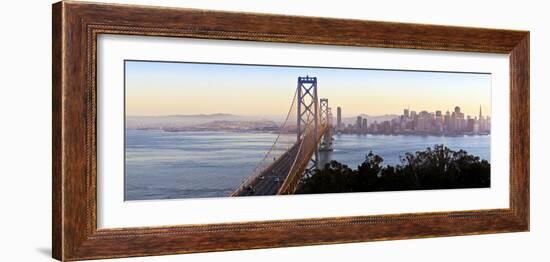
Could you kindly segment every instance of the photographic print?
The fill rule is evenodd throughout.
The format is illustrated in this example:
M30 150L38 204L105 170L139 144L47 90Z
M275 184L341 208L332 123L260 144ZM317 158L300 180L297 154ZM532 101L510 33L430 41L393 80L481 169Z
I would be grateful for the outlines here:
M124 65L125 83L125 200L146 200L332 193L340 193L471 188L486 188L491 186L491 74L480 72L453 72L321 67L126 60Z

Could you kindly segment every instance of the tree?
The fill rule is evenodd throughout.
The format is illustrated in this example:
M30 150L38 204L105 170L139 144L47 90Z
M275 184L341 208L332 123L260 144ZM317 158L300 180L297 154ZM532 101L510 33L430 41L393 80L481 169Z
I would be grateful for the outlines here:
M297 194L325 193L356 192L386 191L432 189L470 188L490 187L490 163L476 156L470 155L464 150L454 151L442 145L435 145L433 151L431 148L413 153L406 153L398 166L383 166L383 158L370 151L365 157L365 161L354 170L336 161L332 161L323 168L315 170L312 176L302 179Z

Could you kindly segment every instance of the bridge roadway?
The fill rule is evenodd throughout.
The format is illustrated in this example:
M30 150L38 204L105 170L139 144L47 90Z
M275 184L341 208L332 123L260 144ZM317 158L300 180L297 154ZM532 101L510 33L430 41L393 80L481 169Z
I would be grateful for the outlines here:
M299 140L282 155L275 159L273 163L266 168L257 176L249 182L242 188L238 189L230 195L232 196L250 196L273 195L277 195L280 189L289 175L293 164L298 165L294 171L299 170L301 173L308 163L315 149L311 146L318 144L327 128L326 126L322 126L316 138L312 139L307 139L311 136L304 136L305 141ZM292 181L287 182L293 185L298 182L293 172ZM310 148L313 150L307 150L306 148ZM298 158L305 158L303 159L296 159ZM301 146L305 148L300 148Z
M293 164L300 147L300 143L296 142L291 148L277 159L258 176L253 180L243 189L236 193L237 196L251 196L272 195L276 195L279 189L286 178Z

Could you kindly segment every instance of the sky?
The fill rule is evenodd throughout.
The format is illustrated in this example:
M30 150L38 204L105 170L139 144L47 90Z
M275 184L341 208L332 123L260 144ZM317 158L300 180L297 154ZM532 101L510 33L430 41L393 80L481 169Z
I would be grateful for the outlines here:
M206 114L221 113L256 116L274 116L285 115L288 111L296 90L298 76L317 76L318 98L327 98L335 114L337 105L341 107L343 117L349 117L364 114L373 115L402 114L404 108L417 111L426 110L432 112L437 110L452 111L455 106L459 106L466 115L477 116L480 105L484 116L491 115L491 74L435 72L366 69L298 67L221 64L210 64L174 62L125 61L125 92L126 116L154 116L184 114Z

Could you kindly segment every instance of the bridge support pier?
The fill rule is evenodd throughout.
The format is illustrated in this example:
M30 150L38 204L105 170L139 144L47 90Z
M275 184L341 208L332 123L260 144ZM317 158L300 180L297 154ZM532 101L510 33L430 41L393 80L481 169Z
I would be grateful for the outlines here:
M313 137L317 137L318 127L319 129L319 121L317 85L317 78L307 76L305 77L298 77L297 96L298 100L297 101L298 105L297 110L297 140L300 141L304 138L307 128L313 126ZM315 150L314 157L311 159L312 165L306 169L306 173L311 173L317 166L319 157L318 154L317 145L315 145L316 149Z
M324 98L320 100L320 122L321 126L326 126L328 127L323 135L323 138L321 143L318 149L320 151L333 151L333 147L332 126L332 113L328 103L328 99Z

